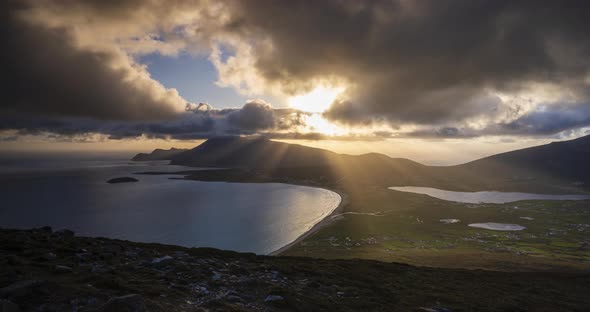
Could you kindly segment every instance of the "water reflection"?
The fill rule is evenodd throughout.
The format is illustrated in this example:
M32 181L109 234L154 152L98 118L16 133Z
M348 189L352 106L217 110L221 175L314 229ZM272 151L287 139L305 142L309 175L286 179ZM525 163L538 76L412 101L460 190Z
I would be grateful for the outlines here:
M539 194L512 192L484 191L480 192L456 192L427 187L422 187L406 186L404 187L389 187L389 189L397 191L408 192L426 195L440 199L457 202L468 203L494 203L499 204L523 200L585 200L590 199L590 195L561 195Z
M71 228L81 235L110 237L137 241L167 243L188 246L211 247L264 254L269 253L293 241L336 208L340 201L340 195L327 190L315 188L274 183L268 184L254 184L171 180L166 176L133 175L141 181L134 183L106 184L107 179L143 171L180 171L194 168L156 164L143 164L120 162L73 169L40 170L0 176L0 226L26 228L50 225L56 228Z

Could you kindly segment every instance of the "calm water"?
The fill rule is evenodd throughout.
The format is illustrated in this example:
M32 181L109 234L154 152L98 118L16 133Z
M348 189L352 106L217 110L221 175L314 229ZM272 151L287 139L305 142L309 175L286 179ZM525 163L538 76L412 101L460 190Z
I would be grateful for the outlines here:
M523 200L585 200L590 199L590 195L558 195L538 194L526 193L489 191L475 192L456 192L427 187L419 187L407 186L405 187L389 187L389 189L398 191L415 193L419 194L423 194L443 200L466 203L494 203L499 204Z
M526 227L516 224L510 224L500 223L488 222L486 223L474 223L467 225L470 227L480 228L484 229L500 231L520 231L526 229Z
M177 171L195 168L166 165L162 163L133 163L122 160L97 161L85 160L64 165L40 163L34 165L4 166L0 173L0 227L26 228L50 225L55 229L69 228L84 236L100 236L138 241L166 243L193 247L211 247L264 254L269 253L289 243L305 232L335 209L341 200L337 193L322 189L274 183L270 184L255 184L170 180L168 176L133 175L134 172L151 171ZM133 176L141 181L135 183L107 184L105 180L121 176Z

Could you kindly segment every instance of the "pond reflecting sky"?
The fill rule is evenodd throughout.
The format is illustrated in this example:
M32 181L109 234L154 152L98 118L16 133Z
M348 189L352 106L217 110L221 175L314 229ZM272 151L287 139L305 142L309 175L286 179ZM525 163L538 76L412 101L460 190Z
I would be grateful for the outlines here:
M561 195L539 194L512 192L484 191L480 192L460 192L450 191L427 187L422 187L407 186L403 187L389 187L389 189L397 191L408 192L427 195L433 197L449 201L468 203L494 203L499 204L523 200L583 200L590 199L590 195Z

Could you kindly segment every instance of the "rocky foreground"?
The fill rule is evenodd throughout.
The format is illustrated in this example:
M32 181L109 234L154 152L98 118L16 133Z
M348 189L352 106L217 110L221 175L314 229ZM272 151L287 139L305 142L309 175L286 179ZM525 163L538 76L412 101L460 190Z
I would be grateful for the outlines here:
M175 246L139 243L101 238L78 237L68 230L57 231L47 227L31 230L0 230L0 311L252 311L588 311L590 307L590 273L515 273L423 268L394 263L360 260L325 260L305 258L272 257L202 248L186 248Z

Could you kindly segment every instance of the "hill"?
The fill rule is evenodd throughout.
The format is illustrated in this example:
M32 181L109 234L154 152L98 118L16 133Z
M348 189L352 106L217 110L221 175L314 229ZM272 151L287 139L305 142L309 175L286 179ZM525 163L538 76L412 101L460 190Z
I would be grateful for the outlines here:
M401 264L364 260L327 260L292 257L273 257L203 248L189 248L167 245L139 243L102 238L77 237L70 230L53 231L48 227L29 230L0 230L0 305L3 311L271 311L581 311L590 306L590 277L588 273L514 272L496 272L477 270L423 268Z
M212 138L192 149L184 151L178 150L166 153L155 151L147 156L137 155L133 160L150 159L170 159L172 164L199 167L234 168L254 170L275 177L283 177L302 180L322 180L332 184L344 181L357 185L362 184L385 186L400 186L405 185L428 186L460 191L477 191L486 190L519 191L548 193L581 192L590 190L590 142L590 135L573 140L553 143L499 154L456 166L427 166L404 158L393 158L377 153L372 153L361 155L349 155L339 154L326 150L299 145L273 141L261 138L225 137Z
M572 140L563 141L497 154L457 166L441 167L432 167L430 171L430 185L451 185L459 189L496 190L505 191L574 192L578 189L590 190L590 135Z
M140 153L136 155L131 159L134 161L144 161L165 160L169 160L174 156L183 152L187 151L187 149L182 149L172 148L167 150L161 149L156 149L150 153Z

